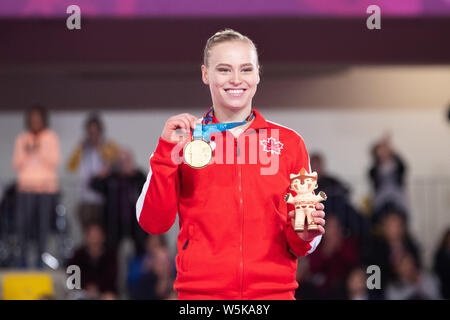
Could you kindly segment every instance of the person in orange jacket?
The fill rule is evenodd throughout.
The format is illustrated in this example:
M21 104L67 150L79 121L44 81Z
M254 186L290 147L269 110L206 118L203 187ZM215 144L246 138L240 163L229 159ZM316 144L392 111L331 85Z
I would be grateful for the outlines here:
M26 111L25 118L26 131L16 137L13 159L13 166L17 173L17 199L16 228L20 253L17 257L16 266L21 267L28 266L27 259L32 234L37 233L37 253L34 262L36 267L42 267L41 255L45 251L48 237L59 190L57 169L60 162L60 146L58 136L48 128L48 117L46 109L40 106L35 106Z
M160 234L168 231L174 223L178 211L180 231L178 236L176 261L177 273L174 288L178 293L178 299L295 299L297 259L313 252L319 243L324 232L324 205L319 203L313 213L318 229L296 233L293 229L292 208L282 200L289 190L291 173L298 173L302 167L310 170L309 157L302 137L293 130L265 119L259 111L252 107L252 99L260 82L258 56L254 43L248 37L228 28L217 33L208 39L204 52L204 63L201 68L203 82L209 86L213 104L200 119L188 113L179 114L167 120L155 151L150 158L150 170L136 205L137 220L143 229L151 234Z
M119 159L119 146L114 142L104 137L104 125L99 115L94 113L89 115L85 123L85 136L72 152L67 163L67 170L72 173L78 172L79 179L79 183L78 187L79 191L78 218L83 230L93 223L97 223L102 225L106 229L105 222L106 218L104 215L104 196L99 192L93 189L90 184L93 178L103 175Z

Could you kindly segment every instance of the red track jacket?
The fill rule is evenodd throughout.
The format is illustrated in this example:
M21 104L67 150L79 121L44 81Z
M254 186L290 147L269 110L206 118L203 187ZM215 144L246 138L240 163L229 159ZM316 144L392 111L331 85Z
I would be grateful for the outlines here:
M176 257L177 277L173 288L178 291L178 299L294 299L294 292L298 285L296 280L297 258L313 252L321 240L321 235L306 243L294 232L287 212L293 209L282 200L290 187L289 173L299 173L302 167L310 170L308 153L302 138L295 131L266 120L255 108L255 118L251 124L237 139L228 131L214 134L211 139L214 150L215 162L197 170L184 163L174 162L172 150L177 146L160 138L156 149L150 158L150 171L136 206L138 222L145 231L151 234L166 233L174 223L178 211L180 231L177 242L178 253ZM220 151L220 146L225 150L233 150L225 153Z

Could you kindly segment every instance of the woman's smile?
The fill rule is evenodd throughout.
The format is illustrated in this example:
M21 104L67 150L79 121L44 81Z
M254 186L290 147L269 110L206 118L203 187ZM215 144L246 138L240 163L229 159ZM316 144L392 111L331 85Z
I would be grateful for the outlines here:
M224 89L227 95L228 96L232 98L238 98L242 97L245 93L247 89L240 88L238 89L233 89L229 88L231 89Z

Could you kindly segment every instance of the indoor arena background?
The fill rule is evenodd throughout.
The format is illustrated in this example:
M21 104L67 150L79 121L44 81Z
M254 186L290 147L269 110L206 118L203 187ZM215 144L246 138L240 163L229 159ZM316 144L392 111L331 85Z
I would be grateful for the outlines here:
M440 251L450 252L450 43L450 3L446 1L399 1L397 6L375 1L292 1L277 1L278 5L265 6L256 1L235 1L243 10L233 10L210 1L198 1L195 6L182 5L183 1L153 1L153 6L134 1L78 1L81 11L81 30L68 30L66 26L66 1L2 1L0 8L0 194L2 201L0 216L0 296L5 298L7 278L36 270L31 296L18 294L17 298L96 299L176 299L176 294L169 290L160 293L156 288L163 276L170 288L176 274L174 268L178 220L165 236L168 272L152 269L134 270L151 255L152 246L164 246L164 241L144 239L144 251L139 259L130 237L124 237L111 248L117 267L109 279L116 283L107 289L85 294L69 289L66 284L68 264L84 240L77 210L80 196L79 175L68 170L69 159L83 138L86 119L95 113L104 125L104 137L132 156L137 168L147 175L150 155L154 150L166 120L172 115L187 112L200 117L211 104L209 90L201 81L200 65L205 42L215 31L231 28L249 36L257 45L263 76L252 104L268 119L294 129L302 135L310 154L319 153L325 161L327 175L336 178L344 188L343 206L326 207L325 213L337 216L340 248L331 248L337 256L352 247L344 245L349 238L358 245L349 262L324 256L321 262L300 258L299 270L304 263L308 276L299 271L298 299L349 298L348 278L359 268L365 272L367 266L389 258L372 245L374 236L383 238L383 216L397 212L413 244L412 254L418 253L418 272L428 275L431 280L423 285L422 298L449 298L449 277L442 274L437 258ZM60 197L56 200L48 246L41 268L17 266L13 263L16 246L14 191L16 173L12 167L15 139L24 129L25 110L39 104L49 111L49 127L59 137L61 161L58 170ZM387 207L375 223L373 204L375 192L368 174L373 164L372 147L389 135L392 148L406 166L403 189L406 196L406 209ZM366 9L371 3L381 6L381 30L368 30ZM321 266L334 263L344 270L338 274ZM384 298L406 297L386 294L389 283L383 283ZM139 280L150 288L145 293L138 287Z

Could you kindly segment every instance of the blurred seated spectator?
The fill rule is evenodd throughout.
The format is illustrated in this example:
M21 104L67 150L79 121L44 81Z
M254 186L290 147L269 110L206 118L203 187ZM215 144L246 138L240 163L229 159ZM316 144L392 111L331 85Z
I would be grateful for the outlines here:
M312 171L316 171L318 174L318 182L319 190L324 191L327 195L326 207L328 212L338 215L345 236L351 237L355 238L362 247L365 243L369 232L369 224L366 218L351 205L350 200L350 188L347 186L337 178L332 176L327 172L325 158L319 153L316 152L311 154L310 161Z
M437 276L439 277L441 285L441 296L445 299L450 299L450 228L448 228L444 235L440 245L435 253L433 269Z
M342 228L337 217L333 214L328 214L327 219L326 232L324 235L321 243L313 254L309 256L310 267L311 273L322 299L343 299L345 296L345 280L350 270L359 264L359 257L357 244L354 239L344 237L342 233Z
M143 254L134 258L130 263L128 277L128 286L130 298L134 300L159 300L173 298L174 267L168 251L164 235L148 235L146 243L146 252Z
M298 282L298 286L295 292L295 300L315 300L320 299L320 295L316 286L314 280L313 276L310 271L308 256L298 258L298 265L296 275L296 281Z
M383 299L379 289L368 289L367 282L368 276L366 272L366 268L362 266L358 266L352 270L347 277L346 282L346 300L370 300Z
M91 224L85 228L83 243L75 252L72 258L68 261L68 265L77 265L81 271L81 288L88 299L111 299L117 297L117 257L116 252L109 250L105 247L105 237L104 232L101 226L97 224Z
M51 224L50 220L55 217L54 213L59 189L58 175L57 170L60 160L60 149L58 135L48 128L48 112L43 106L34 106L25 112L25 123L26 131L18 135L15 141L13 160L13 166L17 173L17 180L16 225L19 253L15 262L16 267L25 267L29 265L27 260L30 256L34 261L30 262L33 267L43 268L41 257L47 247L47 241ZM33 248L34 238L37 242L37 248Z
M380 218L380 213L384 212L388 209L393 210L400 210L407 213L408 208L404 188L405 182L404 182L407 169L405 163L397 153L393 149L391 145L391 138L390 134L386 134L383 138L372 147L372 155L373 163L368 173L369 177L374 193L372 213L373 223L377 223Z
M102 122L97 114L90 115L85 123L85 137L73 151L69 159L67 167L70 172L78 172L80 180L79 191L80 189L80 199L78 209L78 217L83 229L88 225L92 223L98 223L102 224L103 205L104 201L102 194L92 189L90 185L90 179L104 170L105 166L109 166L117 160L119 151L118 146L113 142L109 141L104 138L104 127Z
M330 175L327 171L325 158L320 153L316 152L311 154L310 159L311 170L317 172L318 176L318 184L321 190L325 192L329 196L341 196L348 199L349 195L349 187L337 178Z
M146 234L139 225L136 220L136 203L146 179L144 173L136 167L131 152L127 150L120 150L119 155L118 162L112 166L108 167L99 175L91 179L90 186L104 196L105 200L103 219L106 231L107 239L107 244L112 247L118 247L121 240L128 237L132 239L134 243L135 254L139 255L143 253Z
M416 264L420 267L421 266L421 262L419 254L419 248L409 234L406 221L403 215L398 214L396 211L392 211L385 214L375 234L371 240L371 243L367 251L364 259L367 265L378 265L381 270L381 281L382 289L383 291L387 282L392 281L394 276L394 267L397 261L407 253L412 255Z
M440 299L439 290L439 282L435 277L429 274L422 272L413 255L406 252L396 260L394 267L394 273L395 277L393 279L388 285L386 289L386 299L391 300L423 300Z
M13 261L13 256L15 249L13 242L11 241L12 237L11 237L16 231L14 224L15 223L17 190L16 183L13 182L6 185L3 191L2 197L0 203L0 268L12 266Z

